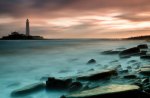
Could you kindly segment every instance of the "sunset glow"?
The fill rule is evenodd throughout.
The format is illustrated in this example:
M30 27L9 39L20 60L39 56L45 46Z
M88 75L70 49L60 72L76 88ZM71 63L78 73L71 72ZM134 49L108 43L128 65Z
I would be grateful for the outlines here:
M1 0L0 5L0 36L3 36L8 34L13 31L17 31L23 33L25 33L24 29L25 25L25 22L26 18L30 18L31 29L31 33L34 35L38 35L43 36L46 38L121 38L133 36L146 35L150 35L150 5L149 7L150 1L148 0L112 0L108 2L107 0L16 0L13 2L9 0Z

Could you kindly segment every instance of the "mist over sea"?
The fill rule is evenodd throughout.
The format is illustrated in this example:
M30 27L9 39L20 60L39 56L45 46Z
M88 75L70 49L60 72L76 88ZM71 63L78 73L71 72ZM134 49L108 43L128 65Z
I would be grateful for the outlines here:
M124 66L128 63L123 60L119 60L119 59L118 55L102 55L101 52L104 51L114 49L123 48L127 48L139 45L140 44L146 43L146 44L150 45L150 43L140 40L91 40L86 39L76 40L71 39L69 40L15 40L6 40L0 41L0 89L1 87L0 93L0 97L3 98L11 98L10 93L14 90L24 86L30 84L41 81L45 82L44 77L52 76L59 77L63 77L76 75L79 72L86 72L86 71L91 69L92 68L97 68L97 66L102 69L104 69L104 65L112 66L108 64L110 63L109 62L117 60ZM21 98L59 98L62 94L66 93L64 92L56 91L48 92L44 90L43 91L34 93L23 97L18 97ZM98 62L97 63L92 65L88 65L86 64L88 60L93 59L94 59ZM133 57L128 59L132 60L131 59L139 60L139 57ZM146 62L139 62L142 63L148 63Z

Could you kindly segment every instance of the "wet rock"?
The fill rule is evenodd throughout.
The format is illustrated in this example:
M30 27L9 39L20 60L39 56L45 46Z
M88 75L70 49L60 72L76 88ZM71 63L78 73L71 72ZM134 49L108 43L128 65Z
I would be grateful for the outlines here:
M148 45L146 44L143 44L136 46L141 49L148 49Z
M46 82L46 88L49 89L67 89L72 82L72 79L57 79L53 77L49 77L47 81Z
M81 89L83 85L82 84L81 82L74 82L70 85L69 90L70 92L77 91Z
M149 98L150 97L150 93L148 93L144 91L142 92L140 92L140 98Z
M140 73L146 75L150 75L150 68L141 68L140 71Z
M131 48L124 50L119 53L119 55L121 58L128 57L139 54L140 53L140 49L138 47L134 47L132 48Z
M145 87L144 91L150 94L150 87L146 88Z
M106 55L107 55L119 54L119 52L121 51L117 50L109 50L101 52L101 54Z
M41 82L40 83L36 83L28 85L19 89L15 90L10 94L13 96L15 96L27 94L35 92L45 88L45 84Z
M100 70L102 71L96 70L94 71L90 71L86 73L81 74L78 76L77 77L78 80L97 80L104 79L113 75L116 75L117 74L116 70L112 69L113 70Z
M96 63L96 60L94 59L92 59L88 61L87 64L92 64Z
M143 50L141 50L140 55L143 56L147 54L147 51Z
M114 98L116 97L117 98L121 97L125 98L131 96L131 95L135 97L136 97L140 94L138 93L140 88L138 86L134 85L121 85L113 84L115 85L110 85L96 88L88 90L85 90L77 93L73 93L65 96L60 97L63 98L108 98L106 97Z
M150 55L144 55L139 57L142 59L150 59Z
M144 65L140 68L150 68L150 65Z
M125 75L124 78L127 79L136 79L138 77L135 75L129 74L131 75Z
M93 89L99 87L99 84L97 83L90 83L86 85L86 89ZM84 88L84 90L85 90L85 89Z
M141 79L141 83L144 84L145 83L149 83L149 78L143 78L145 79Z
M138 79L136 80L131 84L139 86L141 89L143 86L143 84L142 84L140 79Z
M148 85L144 85L143 88L144 91L150 93L150 84L146 84Z

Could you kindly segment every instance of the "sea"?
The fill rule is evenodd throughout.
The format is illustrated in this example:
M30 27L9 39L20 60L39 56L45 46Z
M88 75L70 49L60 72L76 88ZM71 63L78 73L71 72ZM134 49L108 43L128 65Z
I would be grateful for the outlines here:
M18 97L11 96L11 92L17 89L25 86L31 84L39 82L46 82L45 78L48 77L65 77L77 75L77 74L82 72L86 72L92 68L96 68L98 67L101 69L105 69L104 65L110 66L114 66L109 63L113 61L118 61L122 66L126 66L130 63L127 62L133 60L139 61L140 64L150 63L148 62L140 61L139 57L135 57L129 58L125 60L120 59L118 55L105 55L101 54L101 52L109 50L119 49L123 49L132 47L136 46L140 44L146 44L150 45L150 43L142 40L111 40L91 39L57 39L53 40L1 40L0 43L0 98L60 98L61 94L62 95L67 93L64 91L49 91L43 90L23 96L16 96ZM97 63L88 65L87 62L91 59L95 59Z

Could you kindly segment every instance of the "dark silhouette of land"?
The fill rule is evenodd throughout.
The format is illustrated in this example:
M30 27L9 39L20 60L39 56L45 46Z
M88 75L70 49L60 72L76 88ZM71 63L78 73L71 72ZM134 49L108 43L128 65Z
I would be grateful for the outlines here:
M24 34L21 34L17 32L12 32L11 34L7 36L4 36L0 39L3 40L40 40L45 39L43 37L39 36L32 36L30 35L28 36Z
M128 40L150 40L150 35L146 35L144 36L140 36L125 38Z

